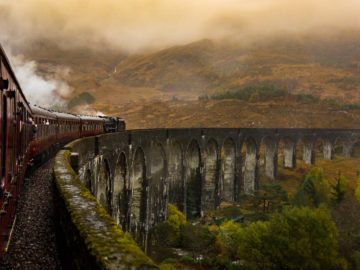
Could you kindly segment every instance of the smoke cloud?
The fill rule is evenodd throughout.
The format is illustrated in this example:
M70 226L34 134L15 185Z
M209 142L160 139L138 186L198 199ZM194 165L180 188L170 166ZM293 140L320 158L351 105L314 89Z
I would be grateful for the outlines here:
M53 105L59 106L64 103L63 98L70 93L70 86L62 79L68 75L70 69L64 68L56 68L51 75L43 76L38 73L36 61L25 61L21 55L14 56L9 50L8 56L14 69L14 71L19 82L22 87L26 97L30 103L50 107L55 106Z
M106 115L102 112L97 110L94 110L91 106L87 105L79 105L81 106L76 106L73 112L76 113L83 115L101 116L105 116Z
M137 52L150 49L157 49L173 45L187 43L205 38L215 39L232 37L244 42L248 40L284 33L297 33L333 31L360 27L360 21L357 14L360 9L360 0L304 0L300 1L278 0L140 0L64 0L60 1L38 0L0 0L0 21L2 28L0 40L6 40L17 46L27 46L36 40L51 40L56 42L64 48L73 47L90 47L100 49L105 47L124 50L128 52Z

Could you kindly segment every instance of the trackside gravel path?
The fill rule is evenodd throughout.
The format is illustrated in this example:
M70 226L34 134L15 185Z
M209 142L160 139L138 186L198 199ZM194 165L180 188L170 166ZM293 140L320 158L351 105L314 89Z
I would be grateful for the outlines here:
M25 185L18 204L17 213L17 219L8 253L4 257L0 264L0 269L55 269L61 269L60 258L56 244L54 217L52 178L52 172L53 160L50 160L32 173L29 178L25 180Z

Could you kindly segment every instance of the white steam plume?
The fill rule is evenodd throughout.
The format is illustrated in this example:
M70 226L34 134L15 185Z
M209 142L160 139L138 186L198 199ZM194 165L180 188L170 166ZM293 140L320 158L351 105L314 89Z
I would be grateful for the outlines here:
M81 115L101 116L105 116L106 115L102 112L97 110L92 109L91 106L87 105L79 105L81 106L76 106L74 112Z
M66 96L70 91L70 86L61 78L67 76L69 70L65 68L58 68L54 71L52 75L42 76L38 73L37 68L36 62L32 61L25 61L21 55L14 56L8 51L8 56L10 60L16 76L25 95L28 100L31 104L37 104L46 107L51 107L55 105L59 105L64 102L62 98Z

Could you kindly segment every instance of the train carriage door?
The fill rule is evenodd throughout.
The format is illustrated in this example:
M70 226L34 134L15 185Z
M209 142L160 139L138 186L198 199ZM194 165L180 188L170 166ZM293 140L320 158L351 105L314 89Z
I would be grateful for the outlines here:
M7 125L7 100L5 95L3 95L2 98L2 109L1 116L2 120L1 131L1 151L1 188L3 189L5 185L6 167L6 145Z
M22 102L20 102L17 104L18 110L16 110L16 116L17 120L16 122L17 124L16 129L19 134L17 144L17 154L19 161L21 164L22 166L23 156L24 154L26 149L25 138L24 133L25 135L25 110L24 106Z
M18 138L18 135L16 127L16 99L15 90L12 90L6 93L8 94L7 98L7 134L6 133L7 140L7 152L8 150L7 157L8 161L7 162L7 167L8 171L7 176L8 176L10 181L12 181L15 176L16 156L16 138Z

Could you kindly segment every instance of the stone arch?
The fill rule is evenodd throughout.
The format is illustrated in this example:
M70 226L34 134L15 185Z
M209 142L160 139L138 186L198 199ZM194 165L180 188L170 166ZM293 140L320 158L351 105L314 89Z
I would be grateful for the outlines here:
M218 180L219 176L218 171L219 171L218 166L218 147L217 143L214 139L210 139L207 143L205 151L205 155L204 160L205 166L203 192L203 205L205 209L214 209L218 204L217 194L218 188Z
M221 201L233 202L235 193L235 186L236 152L236 145L233 139L227 138L224 142L221 151L221 174L220 193L220 197Z
M243 181L244 193L247 194L251 194L257 187L257 181L258 159L258 151L257 147L256 142L253 138L249 137L244 141L242 149L242 156L246 158L244 158L243 167L242 172L243 170Z
M112 187L112 203L113 217L116 221L118 225L120 225L125 231L126 227L128 214L128 185L129 187L128 178L128 172L127 161L126 156L124 152L120 153L120 154L115 167L114 179Z
M202 187L201 164L201 157L200 146L196 140L192 140L187 149L186 154L186 204L185 211L187 218L193 218L201 216L201 195Z
M314 143L314 138L310 136L304 136L299 139L297 143L296 152L299 160L301 160L306 164L314 164L315 162Z
M130 230L133 234L136 240L144 245L144 241L142 241L141 236L145 229L146 224L147 204L147 189L146 168L145 157L143 149L139 147L136 149L132 165L131 178L131 195L130 218Z
M294 148L296 159L296 163L299 159L299 161L302 161L304 156L305 140L304 136L299 138L294 140L295 145Z
M343 138L339 137L338 136L335 140L334 147L334 156L336 157L340 156L344 156L345 146L344 147L345 143L345 140Z
M325 141L324 143L324 138L320 137L318 137L315 139L314 146L314 157L315 163L317 160L321 160L324 159L325 154L324 153L324 147Z
M277 147L275 139L269 136L265 136L262 140L261 146L259 151L260 153L260 157L263 156L264 172L265 176L266 176L271 179L275 179L277 175L277 167L278 163L277 159L278 159L277 151Z
M163 221L166 215L167 197L167 187L166 178L167 174L166 157L165 152L162 145L157 142L153 142L150 147L150 154L148 158L149 164L148 164L150 171L150 177L148 181L149 191L148 190L149 202L148 216L149 220L148 224L151 227L160 222Z
M357 140L352 146L350 151L351 157L358 158L360 157L360 140Z
M108 212L111 216L111 196L110 181L111 183L110 174L110 168L108 160L107 160L103 158L100 165L98 182L96 196L97 194L97 199L99 202Z
M282 137L279 142L278 151L279 160L283 162L282 163L285 168L295 168L296 164L296 149L295 142L292 138L288 137Z
M333 157L333 147L332 143L329 138L323 137L317 137L314 143L314 155L315 163L317 159L318 160L324 159L325 160L331 160Z
M323 140L323 158L326 160L332 160L334 157L334 151L333 142L329 139L327 138Z
M91 192L93 193L93 175L90 169L86 169L84 177L84 184L87 189Z
M169 148L169 160L168 164L169 182L168 184L169 188L169 199L168 197L169 202L175 204L182 212L184 209L184 192L183 169L183 162L182 151L181 146L179 142L174 142Z

